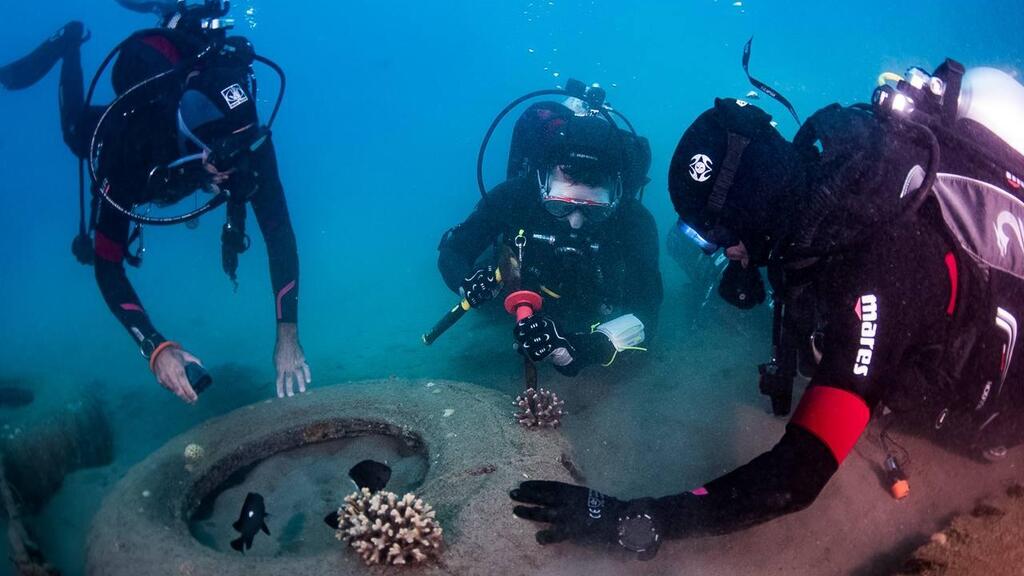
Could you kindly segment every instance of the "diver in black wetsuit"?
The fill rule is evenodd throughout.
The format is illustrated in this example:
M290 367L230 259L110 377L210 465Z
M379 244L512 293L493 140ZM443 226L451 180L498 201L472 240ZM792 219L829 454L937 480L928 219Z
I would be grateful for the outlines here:
M543 312L518 323L514 332L520 351L535 362L550 361L561 374L575 375L587 365L612 363L618 352L639 347L655 328L662 298L662 283L658 262L658 242L655 221L636 196L645 181L650 157L628 152L647 144L596 115L578 115L562 104L544 101L529 108L517 124L513 141L508 180L492 189L465 222L447 231L440 244L439 266L444 282L475 308L496 297L503 288L532 290L544 296Z
M93 189L92 247L85 226L73 247L78 260L94 264L97 284L109 307L139 345L159 383L188 403L198 398L188 374L200 360L155 329L126 275L124 261L138 265L139 255L128 252L140 226L134 207L146 204L171 205L200 189L215 196L208 206L227 203L228 220L222 236L225 271L234 279L237 257L249 244L243 228L247 203L251 205L267 245L277 321L277 339L274 356L278 397L305 391L311 375L297 333L298 275L297 251L269 129L260 126L257 116L251 66L254 56L252 46L242 37L226 37L224 30L226 8L219 1L207 0L202 4L118 1L129 8L160 13L162 27L134 33L119 49L112 77L117 98L111 106L87 106L78 47L88 38L81 23L73 21L25 58L0 68L0 84L11 90L27 88L42 78L58 61L62 61L60 92L62 126L65 141L75 155L89 161L96 177Z
M1024 89L1006 74L988 69L964 70L949 60L933 76L914 68L903 83L878 89L874 107L829 107L812 116L791 145L778 134L766 113L743 101L720 100L689 127L676 149L669 176L672 201L689 236L710 255L723 248L742 274L754 275L759 267L768 266L778 306L788 307L795 294L811 292L822 336L819 364L781 440L770 451L695 490L671 496L621 501L584 487L549 481L527 481L511 492L516 516L550 525L536 534L541 545L569 539L617 543L648 558L655 553L662 539L729 533L810 506L857 442L873 414L883 405L908 422L926 423L945 442L993 460L1024 439L1024 365L1016 328L1024 313L1024 209L1019 174L1024 173L1024 133L1002 119L1024 115L1024 97L1011 111L1005 108Z

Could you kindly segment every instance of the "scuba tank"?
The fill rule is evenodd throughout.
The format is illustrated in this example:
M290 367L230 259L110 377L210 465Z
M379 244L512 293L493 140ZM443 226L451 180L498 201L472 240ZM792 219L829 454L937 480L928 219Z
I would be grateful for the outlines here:
M204 174L200 164L208 160L222 168L254 152L267 141L283 100L286 82L283 70L274 62L255 53L250 43L243 37L227 37L227 31L233 27L233 20L226 18L231 3L218 0L205 0L202 4L190 6L183 0L179 0L173 11L157 10L162 16L162 27L136 32L113 49L93 76L84 105L89 108L99 80L112 62L117 98L106 108L94 129L88 158L80 164L80 230L72 245L72 252L82 264L92 264L92 241L90 237L99 203L122 214L136 225L129 242L141 237L142 225L195 224L198 217L226 203L230 205L222 234L222 261L225 271L234 283L238 255L247 249L249 241L245 233L245 198L221 188L212 189L209 199L181 215L166 217L137 212L133 204L113 197L109 180L102 176L104 139L113 136L115 144L124 137L124 120L141 108L178 108L178 141L181 148L181 97L189 87L195 73L227 67L247 71L247 81L239 81L245 88L238 87L242 100L256 98L256 81L253 63L259 62L271 68L280 77L280 87L269 122L245 134L205 144L195 140L202 149L199 153L184 156L166 165L153 167L146 184L147 196L142 204L154 201L151 197L165 190L196 194L196 174ZM168 67L154 74L151 63L124 48L141 43L159 51L170 61ZM85 174L92 180L92 214L88 228L85 219ZM140 264L141 246L139 252L127 261L134 266ZM136 130L142 138L152 135L144 130ZM181 198L173 197L172 204Z
M1024 86L1007 73L994 68L981 67L967 70L962 78L961 89L958 99L957 118L970 120L985 127L1018 153L1024 157Z
M649 181L647 175L651 162L650 146L647 139L638 135L632 124L624 114L606 102L606 91L596 84L589 87L579 80L570 79L564 88L541 90L528 93L510 102L493 120L485 134L478 153L476 170L478 188L482 198L487 199L487 191L483 171L483 164L487 149L495 131L509 113L523 103L543 96L560 96L565 98L568 105L549 101L533 104L520 116L515 125L507 163L506 178L525 176L540 167L554 141L559 128L575 115L602 117L614 129L622 141L624 172L622 176L624 197L642 199L643 189ZM624 124L625 128L619 128L616 118Z

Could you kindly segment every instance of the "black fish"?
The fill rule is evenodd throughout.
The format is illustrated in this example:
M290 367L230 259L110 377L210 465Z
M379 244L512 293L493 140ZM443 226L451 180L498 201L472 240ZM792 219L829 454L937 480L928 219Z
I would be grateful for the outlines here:
M324 519L324 522L333 529L336 530L340 529L341 521L340 515L336 510L326 516Z
M385 464L371 460L363 460L350 469L349 476L360 491L364 486L372 492L376 492L383 489L391 478L391 468ZM339 512L335 511L324 517L324 522L333 529L337 530L341 523Z
M237 521L233 524L233 528L241 534L238 539L231 541L230 545L235 550L244 554L244 550L251 549L253 540L256 534L261 530L269 536L270 532L265 520L269 515L266 511L263 497L255 493L248 493Z
M367 488L372 492L376 492L383 489L387 484L391 475L391 468L385 464L371 460L364 460L352 467L349 472L349 476L356 485L358 489Z

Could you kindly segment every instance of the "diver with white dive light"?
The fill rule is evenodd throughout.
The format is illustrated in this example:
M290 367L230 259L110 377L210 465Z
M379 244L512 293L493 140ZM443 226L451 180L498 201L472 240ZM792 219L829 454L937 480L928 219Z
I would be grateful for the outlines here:
M932 74L915 67L905 75L884 74L870 105L828 106L809 118L791 144L781 137L767 113L746 101L720 98L687 129L676 148L669 174L670 194L682 228L709 256L723 249L740 274L753 276L767 266L777 309L817 319L819 361L781 440L769 451L696 489L665 497L619 500L583 486L548 481L528 480L511 492L516 516L546 524L536 535L540 544L570 540L616 543L648 559L665 539L730 533L810 506L853 449L873 415L882 413L911 427L927 429L945 445L993 462L1024 440L1024 366L1018 328L1024 309L1024 87L1008 74L991 68L966 69L949 59ZM889 456L883 465L895 498L906 497L909 485L897 458ZM811 303L811 312L790 309L797 302Z

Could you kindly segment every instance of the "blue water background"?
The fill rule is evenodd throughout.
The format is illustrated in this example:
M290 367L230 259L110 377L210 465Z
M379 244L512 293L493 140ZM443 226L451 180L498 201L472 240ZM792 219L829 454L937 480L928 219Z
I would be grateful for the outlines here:
M755 35L752 72L790 98L805 117L826 103L867 101L878 73L918 65L930 70L949 55L968 65L993 65L1019 75L1023 68L1024 5L1015 1L796 2L660 1L470 1L418 2L262 0L236 3L239 31L288 71L288 93L274 133L301 261L300 333L317 384L389 375L472 378L473 336L457 327L433 348L424 349L418 338L454 300L436 272L436 246L443 231L466 216L476 201L475 158L483 132L495 113L512 98L528 91L562 85L570 77L603 84L611 100L651 142L654 158L646 199L663 233L675 219L666 192L666 171L675 143L687 125L718 96L743 96L750 88L739 64L744 41ZM123 464L137 460L194 421L219 412L222 406L187 408L157 386L134 345L108 311L95 286L92 269L76 264L68 249L77 226L77 164L60 140L55 73L28 91L0 93L0 317L0 377L26 378L44 394L60 395L86 387L100 387L115 409ZM148 228L145 265L129 274L158 328L214 366L233 363L247 368L246 399L272 396L273 304L263 243L251 218L253 249L242 257L237 294L219 268L221 211L203 218L198 230ZM19 56L69 19L84 20L94 35L82 50L87 80L108 50L131 31L152 24L152 18L128 12L112 1L8 2L0 18L0 62ZM678 300L702 297L680 289L683 279L669 258L663 257L668 297L662 314L666 319L686 312ZM497 135L486 166L490 184L499 182L511 121ZM788 137L796 127L780 105L761 99ZM275 83L263 69L262 109L269 111ZM514 372L516 358L477 358L478 363L504 362ZM685 355L686 338L660 344ZM100 100L110 97L109 82L101 83ZM753 364L763 354L759 349L741 362ZM243 11L253 8L252 28Z

